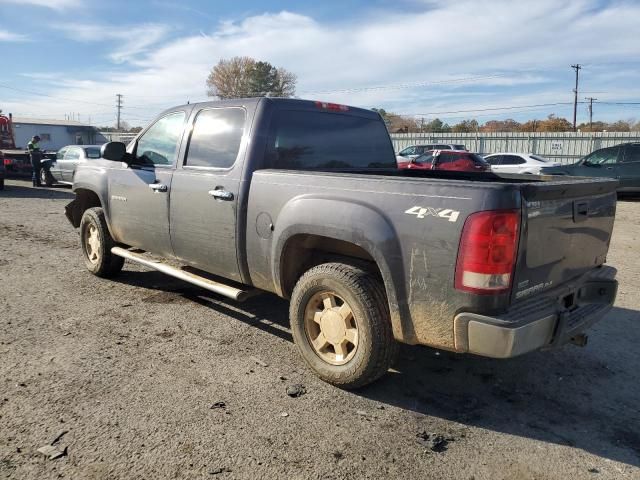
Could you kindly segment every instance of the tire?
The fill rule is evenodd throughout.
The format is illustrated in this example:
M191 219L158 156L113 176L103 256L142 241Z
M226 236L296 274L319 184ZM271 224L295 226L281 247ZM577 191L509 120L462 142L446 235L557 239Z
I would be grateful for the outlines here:
M115 255L111 253L111 248L116 245L111 236L107 227L103 209L100 207L94 207L86 210L83 215L80 224L80 232L81 246L86 267L90 272L99 277L108 278L116 275L122 270L124 263L124 258Z
M385 374L394 361L399 346L393 337L387 301L383 286L377 278L359 267L340 263L326 263L308 270L299 280L293 290L290 306L290 320L293 337L301 355L310 368L324 381L344 389L355 389L370 383Z
M54 182L52 181L54 180L52 176L46 169L42 169L40 172L40 181L41 185L44 185L48 187L52 186Z
M0 178L0 191L3 190L4 190L4 185L5 181L4 178Z

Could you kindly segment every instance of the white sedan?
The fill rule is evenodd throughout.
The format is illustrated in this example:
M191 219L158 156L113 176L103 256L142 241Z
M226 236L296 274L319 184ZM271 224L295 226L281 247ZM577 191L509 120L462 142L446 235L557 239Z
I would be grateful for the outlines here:
M483 158L491 165L491 170L497 173L539 174L542 167L558 166L559 163L551 161L539 155L534 154L512 153L497 153L488 155Z

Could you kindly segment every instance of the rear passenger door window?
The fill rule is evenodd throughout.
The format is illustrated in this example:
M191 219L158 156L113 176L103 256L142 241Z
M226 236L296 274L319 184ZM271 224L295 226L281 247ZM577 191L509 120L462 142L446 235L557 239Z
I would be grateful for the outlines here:
M623 163L640 162L640 144L636 145L628 145L625 149Z
M503 155L502 158L501 165L520 165L526 163L526 162L522 157L514 155Z
M617 165L617 175L620 181L620 186L623 188L632 188L636 190L640 188L640 144L634 144L625 146L622 162Z
M202 110L196 117L191 135L185 160L185 166L190 167L226 169L232 167L238 155L244 131L245 117L245 111L241 108L221 108Z

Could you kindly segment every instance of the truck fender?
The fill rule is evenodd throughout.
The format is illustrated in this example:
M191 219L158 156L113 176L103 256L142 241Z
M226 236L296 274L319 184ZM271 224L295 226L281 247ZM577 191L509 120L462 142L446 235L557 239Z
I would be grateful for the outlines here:
M107 175L107 169L102 167L95 167L83 166L83 168L76 169L74 176L72 189L76 195L76 199L68 205L67 212L75 210L79 212L79 216L77 219L77 226L73 220L72 223L77 228L81 217L85 209L83 205L74 204L78 199L81 192L91 192L97 197L105 215L105 219L110 233L113 238L113 232L111 228L110 215L110 206L108 194L109 190ZM71 216L75 219L75 215L68 213L67 216ZM99 205L89 205L93 207Z
M397 233L391 223L379 209L369 204L349 199L310 194L296 197L285 205L274 223L272 250L272 276L279 296L286 296L284 281L281 274L283 262L296 260L283 258L288 241L298 235L310 235L338 240L353 244L363 249L375 262L382 276L388 300L394 337L399 340L408 341L414 337L406 300L407 296L404 283L404 270L400 245Z

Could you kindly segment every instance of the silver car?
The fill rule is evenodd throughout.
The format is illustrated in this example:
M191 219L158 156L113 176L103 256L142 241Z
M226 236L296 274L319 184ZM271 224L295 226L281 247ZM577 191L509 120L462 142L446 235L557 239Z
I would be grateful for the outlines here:
M43 168L41 171L41 182L43 185L50 186L55 183L72 184L75 170L79 164L101 158L100 149L102 145L71 145L64 147L57 152L55 160L47 161L43 162Z

